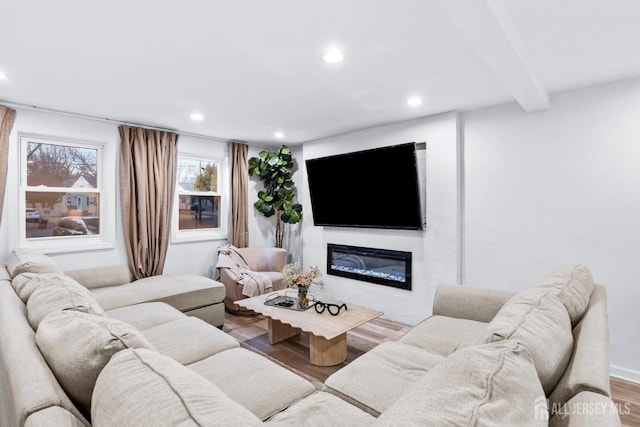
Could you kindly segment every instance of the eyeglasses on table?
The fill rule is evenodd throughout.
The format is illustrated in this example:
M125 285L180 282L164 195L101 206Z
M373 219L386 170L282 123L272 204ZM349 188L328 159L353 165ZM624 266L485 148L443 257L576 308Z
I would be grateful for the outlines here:
M327 310L330 314L334 316L338 315L343 308L347 311L347 305L343 302L341 305L329 303L324 303L318 300L314 305L316 312L320 314Z

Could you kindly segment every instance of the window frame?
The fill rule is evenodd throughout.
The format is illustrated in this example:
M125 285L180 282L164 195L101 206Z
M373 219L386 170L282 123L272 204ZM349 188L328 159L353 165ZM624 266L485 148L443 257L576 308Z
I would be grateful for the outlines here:
M107 142L56 136L19 132L18 136L19 148L19 171L20 175L18 197L18 220L19 226L18 237L20 246L48 253L61 253L115 248L115 225L116 197L106 195L113 195L113 174L106 169L107 159L110 154ZM27 192L67 192L71 187L53 187L27 186L27 147L29 142L97 150L96 173L96 189L82 189L81 193L94 194L100 198L99 225L100 234L92 235L70 236L51 236L30 238L26 237L26 198Z
M228 220L228 208L229 192L227 171L228 169L228 160L226 157L211 155L213 156L183 152L179 152L176 164L176 169L179 165L180 159L195 160L201 162L216 163L218 166L217 176L218 180L218 191L195 191L179 190L178 174L176 170L176 178L173 207L172 212L171 239L171 243L182 243L203 241L224 240L228 239L228 232L227 228ZM182 230L179 229L179 199L180 195L203 196L216 196L220 197L219 217L219 228L202 228Z

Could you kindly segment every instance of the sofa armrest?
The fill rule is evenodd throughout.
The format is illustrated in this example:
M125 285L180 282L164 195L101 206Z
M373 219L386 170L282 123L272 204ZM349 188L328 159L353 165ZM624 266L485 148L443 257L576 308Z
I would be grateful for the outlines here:
M87 288L92 289L111 286L117 286L129 283L135 280L128 267L117 265L112 266L78 269L65 271L65 275L69 276Z
M433 311L433 315L445 316L482 322L490 322L505 302L515 294L511 292L477 288L459 285L440 285L437 290L434 300Z
M621 423L616 404L608 397L597 393L587 392L581 392L563 406L550 406L551 418L549 424L550 427L620 427Z
M607 296L606 288L601 285L596 285L592 294L588 308L581 320L573 329L573 352L567 368L549 397L550 402L554 402L558 405L563 404L582 391L589 391L607 396L611 396L610 381L610 353Z

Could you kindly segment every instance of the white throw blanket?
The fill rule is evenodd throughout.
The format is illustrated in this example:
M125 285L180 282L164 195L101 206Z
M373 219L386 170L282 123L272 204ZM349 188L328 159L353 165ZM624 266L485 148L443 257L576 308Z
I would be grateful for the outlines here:
M236 282L243 285L242 295L249 297L255 296L273 291L272 283L270 277L265 274L253 271L249 267L246 261L237 248L231 245L224 245L218 249L218 260L215 268L227 268L235 277Z

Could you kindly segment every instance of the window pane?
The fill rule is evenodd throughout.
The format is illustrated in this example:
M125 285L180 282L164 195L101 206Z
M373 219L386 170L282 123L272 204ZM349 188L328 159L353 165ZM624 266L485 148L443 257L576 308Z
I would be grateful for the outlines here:
M27 142L27 186L38 186L82 188L97 188L97 149L73 147L35 142Z
M99 234L100 202L100 195L96 193L86 193L38 192L26 191L26 238L33 238L59 236L84 235Z
M177 173L179 186L178 191L209 191L218 192L218 165L214 162L183 158L179 158L178 163L178 171Z
M220 196L205 196L179 195L179 230L202 229L211 229L220 227L219 215L220 201Z

